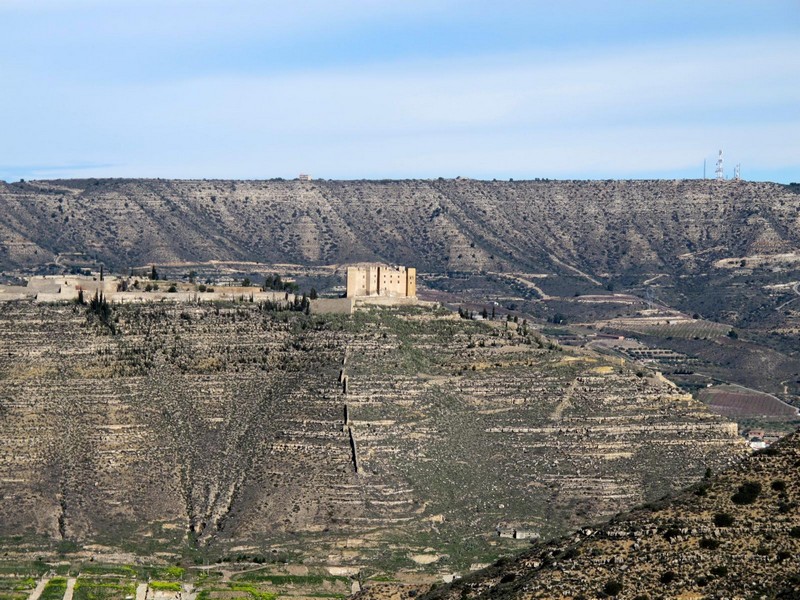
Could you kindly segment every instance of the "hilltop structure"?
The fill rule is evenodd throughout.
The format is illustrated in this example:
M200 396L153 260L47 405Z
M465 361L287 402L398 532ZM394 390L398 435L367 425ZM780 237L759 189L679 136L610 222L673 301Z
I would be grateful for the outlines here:
M347 270L347 289L346 294L347 298L370 296L399 297L416 298L416 268L401 266L390 266L383 264L368 264L366 265L350 266Z

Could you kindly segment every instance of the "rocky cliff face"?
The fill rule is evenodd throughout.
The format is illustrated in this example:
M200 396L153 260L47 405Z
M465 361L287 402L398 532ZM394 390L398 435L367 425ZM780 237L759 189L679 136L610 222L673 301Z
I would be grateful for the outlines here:
M189 181L155 180L68 180L0 184L0 268L31 267L81 256L103 261L107 267L124 268L152 263L218 260L243 260L269 263L330 264L377 259L402 264L414 264L423 271L523 271L552 270L602 280L653 271L673 273L685 272L711 264L714 260L788 251L800 247L800 197L795 186L747 182L685 181L497 182L461 180L365 181Z

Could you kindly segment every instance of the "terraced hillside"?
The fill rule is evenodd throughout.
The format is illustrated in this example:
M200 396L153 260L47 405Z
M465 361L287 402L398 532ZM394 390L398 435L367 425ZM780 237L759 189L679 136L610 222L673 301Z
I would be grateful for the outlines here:
M222 305L129 305L114 307L115 334L79 306L12 302L0 304L0 497L0 550L16 558L57 551L110 556L133 553L163 560L219 558L230 554L279 555L315 564L390 572L425 569L438 573L482 563L537 536L550 537L680 488L739 459L745 453L734 426L660 380L590 353L570 354L540 338L523 325L466 321L440 310L378 310L345 318L270 312L253 303Z
M361 598L387 598L420 597L426 600L453 600L467 598L621 598L800 598L800 573L796 559L800 550L800 471L800 434L795 433L728 471L699 484L670 501L650 504L614 519L598 529L582 529L550 544L540 544L514 559L503 559L486 569L422 596L418 587L375 584Z

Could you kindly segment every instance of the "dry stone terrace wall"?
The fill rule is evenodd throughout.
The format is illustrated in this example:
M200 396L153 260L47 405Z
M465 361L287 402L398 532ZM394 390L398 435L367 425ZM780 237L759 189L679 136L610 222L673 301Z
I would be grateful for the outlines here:
M704 406L661 382L642 378L625 368L603 364L595 356L578 357L524 343L527 339L501 328L489 335L463 330L447 343L436 325L427 325L412 337L379 330L372 346L362 343L349 359L347 400L352 427L358 440L362 469L378 473L397 468L429 504L427 512L442 513L448 523L470 523L471 531L516 530L547 537L571 527L679 489L700 478L707 466L721 467L742 455L743 445L736 437L736 426L708 413ZM436 358L412 376L394 376L400 364L414 360L414 349L427 346L426 356Z
M738 459L745 450L731 425L665 384L593 355L570 355L515 324L467 322L445 313L416 309L376 309L351 316L313 316L262 311L256 304L115 306L117 336L88 319L80 306L21 303L0 304L0 497L0 540L6 548L42 545L42 538L72 540L146 552L176 552L189 540L203 551L223 553L234 547L282 548L323 564L377 565L386 570L413 567L407 556L425 552L434 556L432 569L460 568L498 555L497 533L551 536L683 486Z

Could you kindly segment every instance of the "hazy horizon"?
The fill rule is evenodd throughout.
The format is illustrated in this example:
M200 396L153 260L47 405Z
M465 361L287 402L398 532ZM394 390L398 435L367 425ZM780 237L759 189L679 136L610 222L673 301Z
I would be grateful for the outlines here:
M431 181L443 180L447 181L466 180L486 183L501 182L511 183L518 182L625 182L667 182L671 181L682 182L703 181L714 182L718 181L714 177L652 178L541 178L537 177L529 178L501 178L497 177L489 178L458 176L436 176L434 177L406 177L390 178L368 177L355 177L349 178L325 177L313 178L303 183L326 182L357 182L361 181L376 182ZM223 181L251 182L281 182L302 181L296 177L284 177L280 176L253 178L193 177L182 178L178 177L117 177L110 175L94 177L85 176L65 177L33 178L21 178L15 181L0 179L7 184L37 182L97 180L98 181ZM780 185L800 185L800 182L783 182L768 180L746 179L742 178L741 182L758 183L768 183ZM728 177L721 183L728 182L735 183L735 179Z

